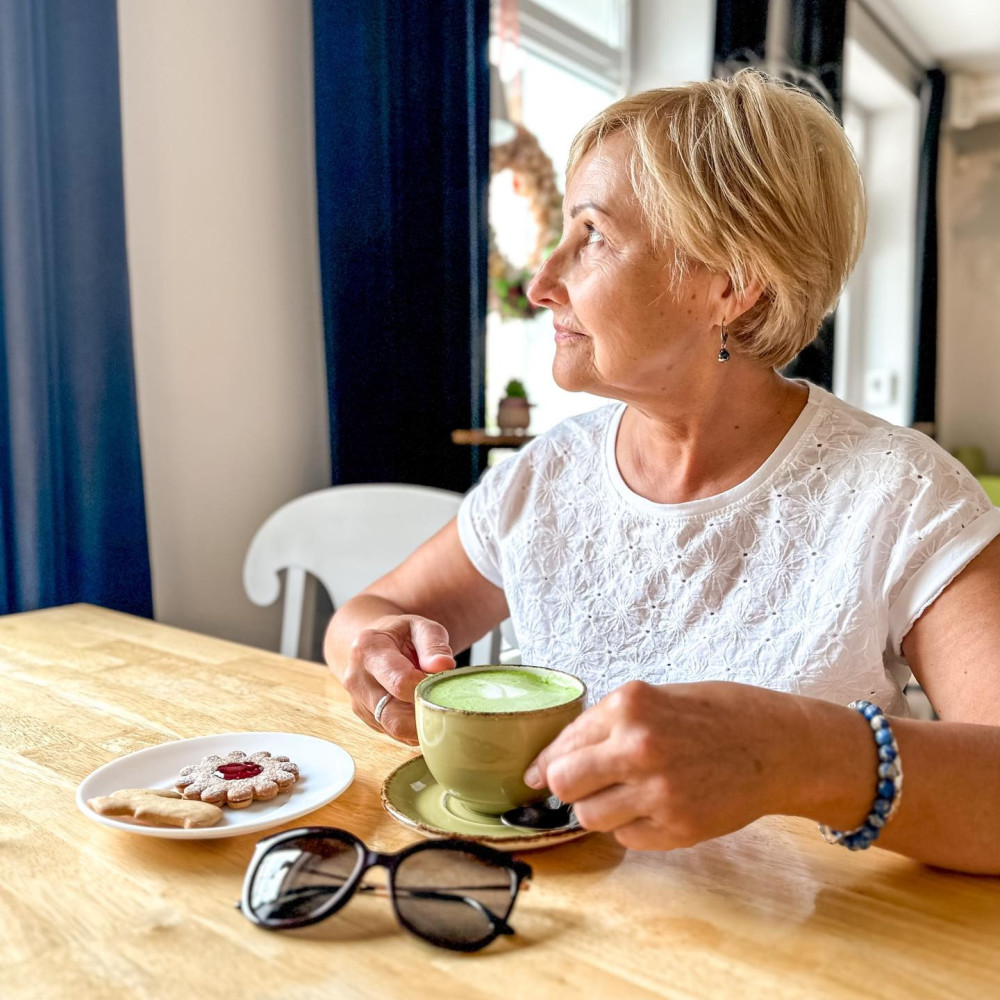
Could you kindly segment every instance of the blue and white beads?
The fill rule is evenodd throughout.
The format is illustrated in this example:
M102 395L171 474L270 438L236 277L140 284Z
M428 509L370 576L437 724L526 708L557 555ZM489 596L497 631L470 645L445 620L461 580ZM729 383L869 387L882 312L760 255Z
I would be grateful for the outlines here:
M888 720L879 706L864 700L852 702L849 707L856 709L870 724L876 744L878 758L876 796L865 822L853 831L836 831L825 825L819 825L822 836L830 843L839 844L853 850L867 849L877 838L888 821L896 812L901 798L903 777L896 741Z

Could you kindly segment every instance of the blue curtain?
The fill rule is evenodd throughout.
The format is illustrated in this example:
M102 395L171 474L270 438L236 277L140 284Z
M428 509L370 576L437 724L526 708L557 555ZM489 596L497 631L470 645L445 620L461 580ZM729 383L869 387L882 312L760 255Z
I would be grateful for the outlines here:
M475 472L473 450L451 443L451 430L482 425L488 172L488 0L313 0L317 178L321 275L328 374L333 483L397 481L465 490Z
M124 218L116 12L115 0L0 0L0 611L6 613L81 600L144 615L151 613L151 593L132 358Z

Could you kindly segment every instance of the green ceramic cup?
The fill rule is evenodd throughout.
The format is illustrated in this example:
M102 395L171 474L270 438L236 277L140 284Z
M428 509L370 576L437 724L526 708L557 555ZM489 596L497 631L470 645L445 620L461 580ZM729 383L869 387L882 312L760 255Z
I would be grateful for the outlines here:
M534 666L475 666L430 675L417 685L414 702L418 740L428 769L440 787L473 811L494 816L513 808L541 800L551 793L546 789L531 789L522 778L531 761L583 710L587 686L571 674Z

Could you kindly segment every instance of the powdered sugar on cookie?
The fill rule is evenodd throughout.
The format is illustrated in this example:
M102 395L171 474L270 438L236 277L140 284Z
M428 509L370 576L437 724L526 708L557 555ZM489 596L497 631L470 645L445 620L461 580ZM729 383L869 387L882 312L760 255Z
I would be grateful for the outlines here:
M199 763L183 767L174 787L187 799L195 799L236 808L248 807L254 800L270 800L280 791L290 788L298 778L298 766L286 756L272 756L268 751L261 751L248 755L242 751L234 751L224 756L206 755Z

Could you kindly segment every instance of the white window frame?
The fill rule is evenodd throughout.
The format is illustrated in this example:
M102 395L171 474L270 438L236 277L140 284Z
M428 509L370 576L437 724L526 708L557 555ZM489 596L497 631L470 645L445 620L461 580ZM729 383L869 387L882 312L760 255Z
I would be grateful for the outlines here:
M630 53L632 0L619 0L621 21L619 35L623 42L620 48L614 47L537 3L532 0L520 0L518 11L519 42L525 49L598 86L609 87L618 95L624 95L630 73Z
M853 405L863 408L865 399L866 350L867 270L862 260L854 271L838 304L835 316L833 390L837 396ZM872 116L866 109L845 97L844 106L845 114L849 112L860 120L864 153L858 158L863 178L866 166L864 157L867 153L872 125Z
M843 313L836 322L834 357L834 392L851 404L897 424L909 425L913 419L915 342L913 324L915 294L917 173L918 169L920 109L915 90L915 62L902 59L900 46L887 36L857 2L849 4L845 50L844 101L866 120L862 172L869 198L869 227L862 255L849 282Z

